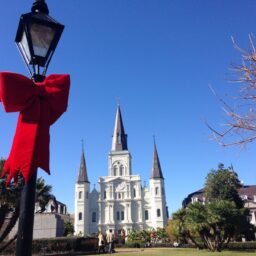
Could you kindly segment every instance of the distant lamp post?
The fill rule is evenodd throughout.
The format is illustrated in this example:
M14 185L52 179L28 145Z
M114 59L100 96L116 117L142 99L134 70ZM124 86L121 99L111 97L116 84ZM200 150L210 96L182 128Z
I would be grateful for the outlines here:
M47 69L55 50L62 33L64 26L59 23L48 15L49 11L47 5L44 0L36 0L32 6L31 12L26 14L21 15L16 37L15 41L24 60L34 82L41 82L45 79ZM21 197L18 233L16 249L16 256L32 256L32 245L33 231L35 196L37 172L35 172L23 189Z
M37 82L43 81L46 74L47 69L55 50L62 33L64 26L58 22L48 15L49 11L47 5L44 0L36 0L33 5L30 13L25 14L21 15L17 33L15 41L24 60L30 73L32 78Z

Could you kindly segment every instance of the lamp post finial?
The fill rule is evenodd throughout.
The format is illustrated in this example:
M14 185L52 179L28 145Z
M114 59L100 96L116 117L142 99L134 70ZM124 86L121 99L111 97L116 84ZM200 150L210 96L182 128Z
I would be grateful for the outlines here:
M35 0L35 1L32 6L31 11L34 13L43 13L48 15L49 14L49 10L47 5L44 0Z

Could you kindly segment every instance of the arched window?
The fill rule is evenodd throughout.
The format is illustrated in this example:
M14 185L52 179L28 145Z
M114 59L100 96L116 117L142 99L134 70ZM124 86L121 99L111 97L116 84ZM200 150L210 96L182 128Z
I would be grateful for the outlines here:
M145 220L148 220L149 218L148 210L145 210Z
M82 197L82 191L79 191L79 193L78 198L81 199Z
M133 189L133 195L135 199L136 196L136 188Z
M120 213L121 212L117 211L116 216L117 220L120 220Z
M79 212L78 219L81 220L82 220L82 212Z
M117 176L117 166L114 166L113 169L113 176Z
M157 209L157 217L161 217L161 210L159 209Z
M157 187L155 187L155 195L158 195L159 191L159 188Z
M121 220L124 220L124 211L121 211Z
M96 212L92 212L92 222L96 222Z
M124 168L121 164L120 168L119 173L120 171L120 176L123 176L124 172Z
M104 190L104 193L103 198L106 199L106 190Z

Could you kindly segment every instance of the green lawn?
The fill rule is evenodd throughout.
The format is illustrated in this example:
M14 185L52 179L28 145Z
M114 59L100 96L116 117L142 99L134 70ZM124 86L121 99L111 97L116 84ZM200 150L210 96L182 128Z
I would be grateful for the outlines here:
M128 249L125 248L121 249L117 249L117 253L111 255L129 256L133 255L154 256L168 256L166 255L175 256L256 256L256 251L245 252L235 251L224 251L219 253L217 252L209 252L204 250L188 249L184 249L180 248L176 249L168 248L157 248L137 249ZM109 255L107 254L101 254L104 255Z

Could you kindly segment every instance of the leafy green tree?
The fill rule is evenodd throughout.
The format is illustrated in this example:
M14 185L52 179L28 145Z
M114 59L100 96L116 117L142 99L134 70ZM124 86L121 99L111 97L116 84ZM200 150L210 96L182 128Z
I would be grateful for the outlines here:
M232 167L226 168L225 168L223 164L219 164L217 170L212 169L208 175L207 175L204 192L205 197L209 203L217 200L226 200L234 202L238 208L243 208L244 204L238 193L238 189L241 188L241 184L238 178L238 176L236 172L234 172Z
M203 242L205 246L212 251L220 251L225 243L227 244L230 240L236 233L243 232L244 227L248 225L244 209L240 209L236 207L235 203L227 200L220 200L209 203L203 204L199 202L194 203L189 205L186 216L185 225L190 232L195 234L197 233Z
M49 201L50 198L54 196L51 194L52 190L52 186L50 185L46 185L44 179L41 177L37 179L36 188L36 203L37 201L40 207L40 208L39 212L41 213L45 211L46 210L46 206Z
M18 219L19 213L20 197L22 189L22 188L24 184L23 178L19 177L17 184L11 183L7 188L5 182L7 182L5 178L0 179L0 235L0 243L6 238L12 229L15 225ZM2 173L5 160L4 159L0 159L0 176ZM16 239L15 235L11 240L11 241ZM0 250L1 252L1 247Z
M177 240L183 243L187 242L188 232L187 228L185 226L186 210L184 209L180 209L173 213L172 218L173 234L176 239Z
M197 231L196 233L193 229L189 229L189 226L186 220L187 218L187 209L180 209L174 213L173 214L173 227L174 233L178 241L182 242L183 243L187 243L194 244L196 247L201 249L201 245L196 241L197 235Z
M166 232L168 236L170 241L173 243L174 241L178 241L179 239L179 235L175 228L174 222L171 218L170 221L169 219L166 227Z
M0 244L6 239L18 220L19 214L21 193L24 185L24 178L20 175L18 179L17 183L12 182L6 187L6 177L0 179ZM41 212L43 212L47 203L49 199L52 195L50 194L52 187L45 184L45 182L42 178L38 178L36 188L36 200L39 204L41 208ZM0 175L1 177L5 160L0 158ZM16 239L17 235L16 235L12 238L11 238L7 245ZM5 246L0 247L0 252L6 248L6 244Z
M200 202L192 203L188 207L174 214L174 219L175 221L179 220L180 229L179 233L190 239L194 243L196 242L196 238L199 236L205 247L212 251L221 251L224 246L228 244L232 237L243 233L251 228L250 224L247 220L248 211L243 206L243 202L240 197L237 190L241 185L237 175L232 168L225 169L224 165L220 164L217 170L212 170L207 176L204 191L205 200L204 204Z
M73 236L75 229L74 231L74 226L72 222L70 221L66 221L64 224L64 236Z

